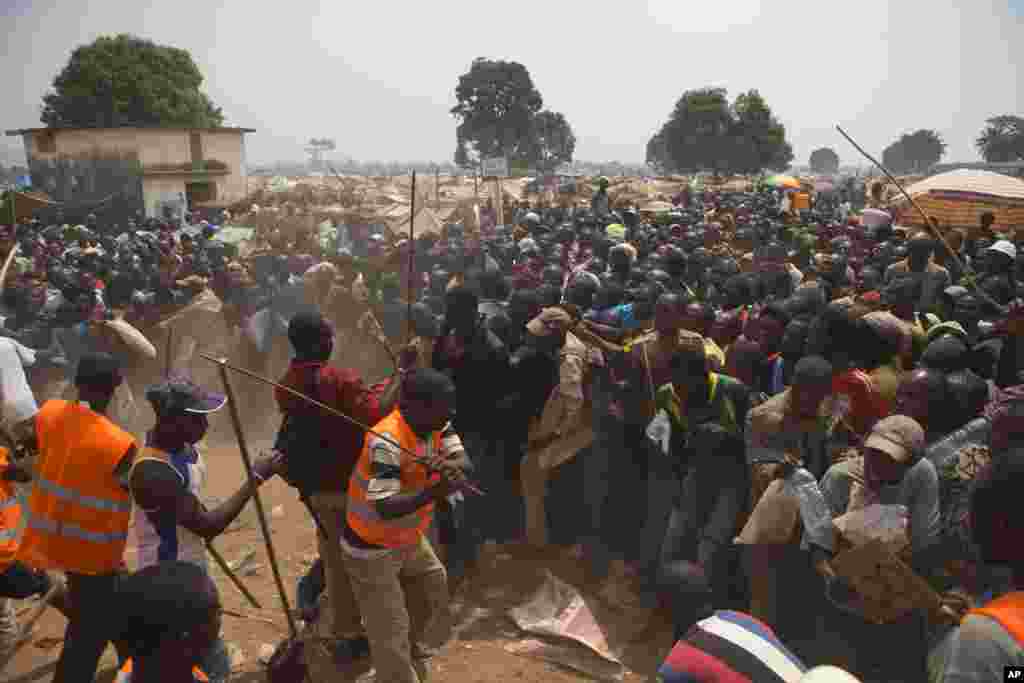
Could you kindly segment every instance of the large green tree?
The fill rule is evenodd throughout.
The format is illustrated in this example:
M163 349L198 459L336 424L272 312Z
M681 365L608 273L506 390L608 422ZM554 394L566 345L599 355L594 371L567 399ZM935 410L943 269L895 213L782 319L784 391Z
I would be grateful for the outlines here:
M754 173L764 169L783 170L789 166L793 158L792 148L785 138L785 128L774 116L762 96L755 90L742 93L730 104L726 89L708 87L685 92L677 102L667 121L649 142L647 148L647 162L664 172L683 172L712 171L718 173Z
M657 174L665 174L669 172L672 166L669 160L667 145L664 129L661 129L650 138L647 144L645 161Z
M904 134L897 140L884 149L882 162L891 171L895 173L922 173L932 166L940 161L945 152L946 144L939 133L933 130L925 129L920 129L912 133Z
M44 96L41 120L48 127L117 127L121 126L218 127L223 123L222 113L200 89L203 77L188 51L125 34L114 37L104 36L73 51L67 64L53 81L53 91Z
M991 163L996 162L1010 162L1024 160L1024 118L1012 115L1003 115L988 119L984 128L976 141L976 146L985 160Z
M455 91L457 103L451 110L451 114L458 120L456 161L460 166L469 167L482 158L504 156L514 160L528 159L534 150L534 118L543 108L543 99L534 85L527 68L518 62L478 58L473 63L469 71L461 76Z
M533 119L532 145L529 156L529 160L540 172L552 173L559 165L572 162L576 141L572 128L563 114L546 110L538 113Z
M831 148L824 147L814 150L810 156L809 163L812 172L823 174L834 174L838 172L840 163L840 159L837 153Z

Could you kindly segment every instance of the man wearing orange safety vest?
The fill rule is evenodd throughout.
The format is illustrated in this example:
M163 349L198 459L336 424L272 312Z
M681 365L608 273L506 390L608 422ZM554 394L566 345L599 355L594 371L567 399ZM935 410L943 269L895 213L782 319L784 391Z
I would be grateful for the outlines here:
M15 558L36 569L64 571L67 576L68 596L75 610L66 628L64 644L53 678L54 683L91 681L102 653L111 639L109 606L114 600L116 581L127 539L131 509L128 478L137 447L132 436L112 423L105 415L117 388L123 381L118 361L107 353L86 353L80 358L75 375L78 401L47 400L35 417L32 437L37 445L39 453L34 482L27 508L27 524Z
M360 457L349 481L346 523L341 534L343 560L362 615L377 678L388 683L421 683L427 679L429 654L421 640L448 599L447 574L425 535L432 521L435 502L463 489L466 481L463 469L468 462L458 436L448 427L455 404L455 388L450 379L435 370L421 368L412 371L403 378L399 407L375 425L374 431L383 436L367 434ZM433 461L443 474L431 473L419 460ZM409 612L406 603L420 608Z
M8 449L0 447L0 670L2 670L5 656L17 643L21 635L10 603L11 599L24 599L34 596L47 594L56 583L47 572L33 569L15 559L18 546L18 534L22 516L22 507L16 495L15 482L28 482L31 477L28 471L10 458ZM66 614L65 596L62 584L58 582L56 589L49 602Z
M977 474L970 500L969 519L973 539L980 552L981 559L987 566L1004 565L1013 570L1013 590L979 608L971 609L959 625L934 648L929 658L929 679L941 683L980 683L984 681L1011 680L1003 674L1012 667L1024 667L1024 546L1021 542L1021 531L1024 527L1024 512L1020 504L1020 496L1024 486L1024 452L1017 447L1001 453L993 453L992 465Z

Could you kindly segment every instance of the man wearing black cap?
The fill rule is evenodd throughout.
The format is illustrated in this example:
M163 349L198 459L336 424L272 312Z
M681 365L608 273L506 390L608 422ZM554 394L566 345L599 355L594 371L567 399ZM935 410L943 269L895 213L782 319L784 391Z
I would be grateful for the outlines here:
M155 426L147 435L146 445L134 463L130 477L131 491L136 505L135 528L138 568L142 569L160 562L185 561L206 569L206 542L223 532L240 513L258 486L278 473L283 461L275 456L262 456L253 463L256 485L246 482L227 500L211 511L200 502L206 475L205 464L196 446L208 429L208 415L225 406L226 397L206 391L185 378L174 377L147 390L146 395L153 407L157 418ZM231 670L230 659L222 640L218 638L202 663L202 669L213 683L227 680Z
M133 437L105 417L116 389L123 381L118 361L107 353L85 353L80 359L75 373L78 401L51 400L44 403L35 418L30 438L38 444L39 454L33 489L28 504L28 522L16 559L34 568L67 572L69 598L75 609L66 627L64 644L53 679L59 683L92 679L103 651L111 638L108 607L114 597L117 573L121 567L130 520L131 504L127 479L137 450Z

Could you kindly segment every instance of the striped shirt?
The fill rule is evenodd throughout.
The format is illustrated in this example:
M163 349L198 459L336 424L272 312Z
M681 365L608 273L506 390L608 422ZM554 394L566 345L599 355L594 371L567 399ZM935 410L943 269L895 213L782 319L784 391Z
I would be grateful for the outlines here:
M663 683L797 683L807 668L777 638L768 626L748 615L732 611L718 611L712 616L699 622L674 647L660 668L657 680Z

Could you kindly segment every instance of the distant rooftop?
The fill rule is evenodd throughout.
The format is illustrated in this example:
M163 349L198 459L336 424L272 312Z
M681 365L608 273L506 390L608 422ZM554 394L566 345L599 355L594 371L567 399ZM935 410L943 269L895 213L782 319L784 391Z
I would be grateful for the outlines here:
M203 128L179 127L173 126L169 127L153 126L122 126L118 127L53 127L29 128L10 130L5 131L6 136L20 136L32 133L52 131L51 132L85 130L102 130L125 129L150 130L178 130L197 131L220 132L232 132L251 133L256 132L256 129L237 127L207 127Z

